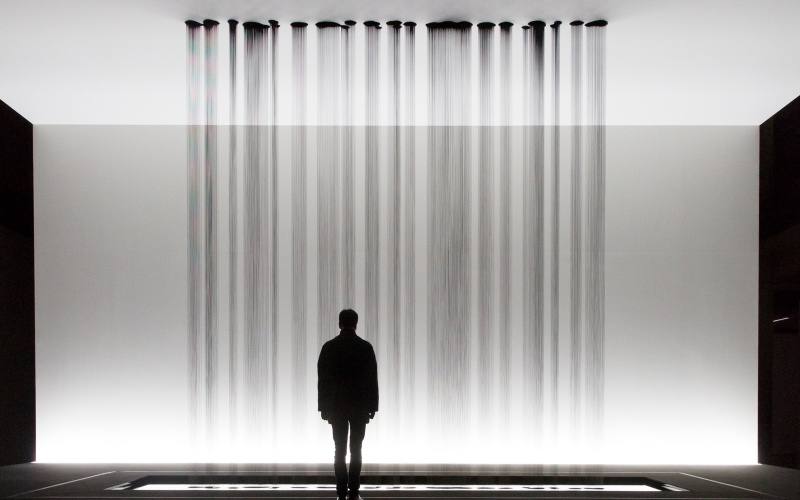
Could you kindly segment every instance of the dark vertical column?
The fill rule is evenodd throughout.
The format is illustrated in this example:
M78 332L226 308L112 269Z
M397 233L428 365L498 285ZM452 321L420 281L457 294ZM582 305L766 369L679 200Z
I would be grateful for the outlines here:
M605 307L605 102L605 21L594 21L586 24L588 37L587 50L588 60L589 110L591 114L588 145L587 226L586 307L586 344L587 356L586 401L589 409L587 425L587 431L594 445L601 445L604 422L604 410Z
M205 331L203 310L204 304L203 267L202 184L201 168L203 143L201 134L200 101L202 97L202 54L201 24L194 21L187 21L187 169L188 257L187 285L188 289L188 349L189 417L190 435L195 438L198 432L198 415L200 411L200 377L203 360L203 352L201 342L201 331Z
M800 188L800 143L797 139L800 134L800 98L796 98L760 126L759 225L759 268L758 399L758 463L800 469L800 427L796 424L800 418L800 204L797 199Z
M278 33L280 26L276 20L270 20L270 88L269 86L271 104L269 173L270 177L270 238L271 242L270 259L270 274L268 282L270 299L269 324L269 329L270 403L269 411L273 440L277 433L278 353L278 328L277 324L278 310L278 229L278 157L279 143L277 139L277 121L278 113L277 104L279 95L278 88Z
M308 386L307 319L307 207L307 112L306 108L307 90L307 22L293 22L292 27L293 79L293 102L292 157L292 355L293 405L296 436L304 432L307 413L306 407Z
M585 361L584 350L583 305L584 301L583 290L583 255L584 251L583 232L583 178L582 167L583 144L582 137L583 91L583 22L574 20L571 24L571 100L572 114L571 137L571 178L570 191L571 195L570 216L570 370L571 430L574 443L582 440L584 406L583 401L584 369Z
M430 88L430 120L428 146L428 317L429 350L428 363L429 404L434 422L433 432L450 441L469 428L469 387L472 286L471 277L471 132L469 127L471 115L471 82L470 59L471 23L428 23Z
M218 160L217 155L217 129L216 124L217 102L217 21L204 20L205 31L205 173L204 221L205 227L205 325L204 339L206 356L205 361L205 400L206 436L209 440L214 429L217 400L216 396L217 388L218 309L217 298L217 199L216 184Z
M510 302L511 298L510 287L511 278L510 255L510 235L511 147L510 132L511 86L510 82L511 60L511 28L514 24L503 21L500 25L500 126L498 169L499 234L497 247L498 261L498 379L498 411L500 416L499 425L507 429L510 408L511 362L511 315Z
M0 466L35 461L36 446L35 347L34 272L33 197L33 125L0 100L0 319L0 422Z
M256 129L256 137L259 142L258 153L258 198L255 206L259 228L260 241L256 250L258 287L256 291L258 316L256 333L258 346L256 361L259 365L256 370L260 372L260 379L254 382L257 389L258 412L253 424L256 428L256 433L262 441L261 446L265 445L270 435L267 431L269 426L272 378L270 341L272 337L271 326L272 300L271 223L272 180L270 163L272 146L271 141L271 91L270 36L269 25L264 25L259 38L259 44L256 54L258 61L258 125Z
M758 390L758 462L762 464L789 467L798 467L796 455L787 460L780 460L776 453L773 433L774 403L773 391L776 381L774 376L773 359L774 346L772 321L775 319L773 299L776 279L776 257L793 254L792 245L781 245L769 244L775 235L775 220L781 216L780 204L776 203L777 179L780 172L776 167L776 157L775 124L777 116L789 110L793 110L795 127L800 127L800 98L798 98L766 121L760 126L759 185L759 285ZM800 249L800 231L795 238ZM796 324L800 334L800 317ZM800 164L800 151L796 152ZM798 226L800 224L800 217L796 217ZM800 268L796 272L800 277ZM800 306L797 311L800 316Z
M400 311L402 283L400 278L401 248L400 220L402 191L400 147L400 129L399 125L400 109L400 36L402 24L400 21L390 21L387 36L387 71L388 75L387 96L389 128L389 135L387 147L387 193L388 201L386 230L387 236L387 294L386 341L387 353L385 370L388 379L387 402L399 402L400 386L400 330L402 326Z
M268 236L265 231L264 214L266 193L266 154L265 141L261 129L265 96L262 91L266 60L266 36L267 26L253 22L243 23L245 39L244 70L245 88L244 186L244 331L245 336L244 349L244 398L247 427L246 431L255 444L263 438L262 433L268 398L267 387L268 379L266 330L267 326L266 266L268 261L265 255Z
M432 259L438 252L439 246L432 236L441 229L441 215L435 205L439 188L439 177L437 165L442 164L441 148L437 148L444 138L443 128L438 120L443 119L444 107L440 96L443 85L439 82L442 76L444 36L444 30L438 29L435 24L428 24L428 121L427 154L427 264L428 303L427 308L428 362L427 377L429 433L434 424L433 432L437 434L443 426L441 422L444 406L439 400L441 389L436 379L445 367L437 368L437 364L443 361L441 333L438 333L439 324L440 290L434 277L435 268Z
M239 246L238 237L238 164L237 108L238 104L237 93L237 20L229 20L229 100L230 104L229 115L229 187L229 304L229 436L234 439L237 435L238 413L239 403L238 399L240 375L239 362L240 358L239 349L239 297L238 292L239 282L238 259Z
M404 348L402 360L403 372L403 395L402 404L405 411L407 432L413 432L413 418L415 406L415 369L416 294L415 227L416 213L415 209L416 201L416 148L415 131L416 101L415 96L416 58L415 32L416 22L405 22L405 108L406 114L404 131L405 159L405 223L404 227L405 247L404 252L405 256L403 281L405 286L404 304L405 308L403 314L406 324L404 331Z
M544 31L546 24L540 20L529 23L526 60L528 68L527 89L528 98L526 106L527 120L524 148L523 210L524 214L523 285L523 351L524 407L530 426L526 429L535 443L542 439L544 410L543 392L544 362L544 172Z
M478 169L479 181L478 259L478 365L477 369L479 385L478 390L478 407L486 410L486 415L494 405L494 371L493 360L495 352L495 336L489 332L495 332L495 263L494 208L495 202L493 121L494 105L494 23L483 22L478 24L479 46L480 114L479 163Z
M355 295L355 244L354 179L355 151L353 123L353 103L355 68L355 48L356 22L348 19L343 27L343 45L342 49L343 67L343 104L344 126L342 132L342 296L342 306L350 308L354 307Z
M272 398L271 394L273 371L271 366L272 352L271 342L272 338L273 291L272 262L272 170L271 166L272 144L272 92L271 33L270 26L265 25L260 40L260 47L257 53L259 58L259 125L257 129L257 137L261 144L259 151L259 194L257 210L261 239L257 255L258 260L259 300L258 304L259 310L258 332L259 342L258 360L263 379L259 383L259 414L254 424L259 426L258 433L267 440L272 436L268 431L270 423Z
M342 64L342 28L336 23L320 21L317 25L318 45L318 120L319 124L317 138L317 222L318 244L317 250L318 298L318 316L317 320L318 348L332 336L337 334L337 319L341 304L342 279L341 274L341 179L341 154L340 143Z
M560 46L559 31L560 21L556 21L551 27L552 31L551 57L552 65L552 102L551 183L551 223L550 312L550 398L549 402L550 410L550 427L549 432L551 436L557 436L559 417L558 405L559 383L559 349L560 275L559 271L560 261L560 132Z
M380 320L380 194L379 153L379 116L380 24L374 21L364 22L365 30L365 99L364 103L366 116L365 159L365 282L365 336L373 343L376 354L380 352L382 340L379 336Z

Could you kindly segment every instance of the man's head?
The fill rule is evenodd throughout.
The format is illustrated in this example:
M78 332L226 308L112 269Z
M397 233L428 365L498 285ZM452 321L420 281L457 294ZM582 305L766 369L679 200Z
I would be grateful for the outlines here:
M339 314L339 325L340 329L356 329L358 321L358 314L354 310L350 309L344 309Z

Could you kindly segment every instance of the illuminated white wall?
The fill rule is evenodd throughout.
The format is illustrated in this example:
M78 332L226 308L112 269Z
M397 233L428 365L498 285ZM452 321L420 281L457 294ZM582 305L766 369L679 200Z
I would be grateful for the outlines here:
M37 361L37 459L41 461L143 461L244 460L328 462L332 454L332 442L325 424L311 411L306 440L285 439L258 456L236 455L234 446L215 455L199 455L190 447L187 423L186 133L181 126L51 126L34 127ZM756 355L758 162L758 127L609 127L607 139L605 447L592 461L616 463L752 463L756 461L757 368ZM419 454L403 444L425 439L424 408L417 410L415 437L398 436L371 424L365 444L365 460L383 462L524 462L533 460L530 450L509 448L485 449L477 440L456 456L435 448ZM542 460L553 462L581 462L589 459L569 446L568 425L562 425L558 443ZM283 336L279 345L281 371L288 370L289 344ZM278 203L289 207L289 195L283 193ZM291 415L286 413L279 422L289 428ZM516 411L511 420L521 422L525 416ZM288 313L278 324L288 330Z

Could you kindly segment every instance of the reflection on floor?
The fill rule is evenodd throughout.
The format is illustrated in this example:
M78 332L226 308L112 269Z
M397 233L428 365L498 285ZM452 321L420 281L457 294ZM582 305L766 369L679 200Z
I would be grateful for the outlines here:
M576 486L567 484L556 485L508 486L489 486L473 485L457 486L435 485L414 485L396 486L364 485L360 491L369 497L369 492L380 491L402 491L406 492L423 491L478 491L482 493L513 491L529 491L533 492L550 491L580 491L595 492L599 491L626 492L654 492L662 490L643 484L619 485ZM274 484L254 484L250 483L224 484L148 484L129 489L140 491L297 491L324 491L335 492L335 485L324 485L320 484L306 485ZM667 491L684 491L680 489Z
M367 500L390 499L494 498L522 499L563 498L698 499L702 498L757 499L773 498L800 499L800 471L766 466L602 466L379 465L372 464L364 466L362 496ZM0 467L0 498L87 498L95 499L134 498L335 498L331 465L250 464L33 464Z
M468 475L408 475L400 477L393 475L364 475L361 490L366 494L377 492L412 492L441 493L468 492L472 493L543 492L565 491L570 492L637 492L688 491L682 488L644 477L573 475L541 476L495 475L480 476ZM160 474L142 477L107 489L118 491L281 491L287 492L334 491L333 477L328 476L309 475L301 477L281 475L231 475L213 474L201 476Z

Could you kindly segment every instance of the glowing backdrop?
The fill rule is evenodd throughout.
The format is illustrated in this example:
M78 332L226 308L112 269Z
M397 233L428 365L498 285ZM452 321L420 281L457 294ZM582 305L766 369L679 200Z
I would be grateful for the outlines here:
M416 23L389 22L384 59L380 24L365 22L365 92L362 100L353 98L356 23L317 22L317 93L316 166L302 160L308 145L305 116L298 110L293 131L292 186L279 186L277 107L277 51L279 24L243 23L244 125L242 137L242 165L238 165L236 108L231 106L228 219L231 248L229 264L229 328L219 328L219 305L218 218L226 216L218 201L217 92L218 22L187 22L189 63L189 386L191 429L198 442L214 447L223 427L227 436L245 435L253 451L271 446L277 436L278 386L287 387L293 396L293 418L301 423L314 407L308 369L341 309L356 306L356 281L364 280L363 332L380 354L385 411L376 432L411 433L418 393L426 401L426 427L439 437L433 444L453 460L464 453L463 433L482 428L502 443L523 435L538 459L564 445L553 439L562 420L569 423L572 449L595 448L602 441L604 325L603 245L604 223L604 22L572 23L574 147L571 180L570 339L562 348L569 353L569 378L559 379L559 176L551 176L550 253L545 257L545 35L550 33L553 82L560 81L560 23L532 22L522 30L522 136L511 142L507 123L511 77L501 78L502 103L495 104L495 24L478 24L478 121L473 123L472 27L471 23L428 23L428 126L418 142L415 115ZM297 108L307 101L306 23L292 23L292 97ZM365 107L363 182L355 177L356 135L352 110L357 103ZM237 22L229 21L229 86L232 102L237 101ZM510 393L511 337L522 338L522 376L517 378L521 394ZM279 330L278 289L292 287L292 330ZM291 338L295 373L281 374L277 366L278 341L282 335ZM502 23L497 57L507 66L511 58L511 23ZM511 315L511 275L522 275L522 315ZM308 170L316 173L316 224L308 228ZM278 280L278 253L281 246L291 247L292 271L287 281ZM522 213L512 218L508 201L512 182L522 185ZM512 397L520 399L526 416L518 427L508 423ZM238 252L238 170L242 169L242 253ZM553 133L549 171L560 172L560 140ZM522 260L511 263L511 233L522 233ZM415 375L417 341L421 341L428 365L421 377ZM569 419L559 419L559 393L564 385L569 395ZM549 97L555 124L559 120L560 88L554 84ZM500 131L500 182L494 184L494 142ZM364 194L364 224L355 224L355 193ZM278 236L278 219L286 218L293 229L291 240ZM219 371L222 338L227 338L228 374ZM292 212L281 208L277 192L292 191ZM424 279L417 280L417 253L425 253ZM417 194L426 198L426 209L417 216ZM220 427L219 410L226 405L229 419ZM225 405L219 395L222 386L229 388ZM495 198L506 202L495 216ZM416 164L428 171L417 181ZM416 150L416 143L428 147L424 157ZM383 111L387 128L376 126ZM546 262L551 286L545 292ZM386 93L379 91L385 68ZM307 270L309 260L316 262L316 272ZM238 289L241 256L243 288ZM495 114L507 120L495 127ZM586 99L588 120L580 113ZM477 341L477 360L469 354ZM591 34L584 48L583 30ZM550 315L545 329L545 305Z
M37 350L39 459L65 461L328 461L331 451L329 432L316 411L315 363L320 343L336 334L336 312L350 306L362 314L358 332L375 344L379 358L382 409L367 431L365 460L389 462L746 462L755 460L755 322L756 132L747 128L603 128L604 26L451 24L366 26L328 23L315 27L229 23L229 44L219 43L216 23L188 24L189 127L39 127L37 133Z

